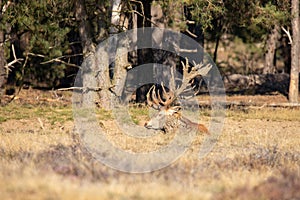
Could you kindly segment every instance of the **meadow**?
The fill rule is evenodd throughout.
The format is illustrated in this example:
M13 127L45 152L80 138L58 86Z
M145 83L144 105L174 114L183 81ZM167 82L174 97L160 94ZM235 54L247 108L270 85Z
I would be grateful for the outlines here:
M227 108L224 129L212 151L202 159L198 158L197 154L205 135L200 134L195 138L190 147L176 162L160 170L148 173L136 174L121 172L108 167L93 158L76 137L76 132L74 125L70 92L62 92L58 94L50 91L33 91L22 90L18 98L7 105L0 107L0 199L104 199L254 199L300 199L300 108L238 107ZM161 147L172 140L172 136L161 133L157 134L150 142L142 141L125 136L115 128L114 120L111 113L100 109L98 113L99 123L106 131L107 136L115 145L126 150L141 152ZM142 125L147 118L145 115L148 111L146 106L134 106L129 110L134 123ZM277 101L285 99L281 96L262 97L258 96L246 96L241 99L247 101L257 99L263 101ZM210 112L208 108L202 108L201 122L208 126L210 122ZM235 97L239 102L241 97Z

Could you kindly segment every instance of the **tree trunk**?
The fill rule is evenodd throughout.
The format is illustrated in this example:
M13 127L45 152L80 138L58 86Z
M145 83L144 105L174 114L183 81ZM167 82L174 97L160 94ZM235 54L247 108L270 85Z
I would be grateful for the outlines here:
M154 83L160 84L162 83L168 88L170 88L171 70L171 68L175 68L178 60L176 54L159 49L153 49L153 60L154 66L153 64L154 75L153 73ZM167 21L166 18L163 13L164 13L160 5L152 5L151 11L152 17L151 19L159 28L164 29L168 27ZM170 35L164 33L166 32L162 31L159 31L155 30L153 33L153 38L152 43L153 41L154 46L159 46L157 47L163 46L163 42L170 41L174 42L175 44L179 46L180 38L175 38Z
M216 34L215 38L215 42L216 42L214 51L213 55L213 59L214 63L217 63L218 51L219 46L221 39L221 38L223 34L223 24L222 19L218 19L216 22L216 26L217 32L214 34Z
M127 76L127 69L130 65L128 61L128 50L129 42L127 38L123 39L119 38L118 43L118 45L116 50L115 63L113 76L114 92L117 97L122 100L122 96L124 93L124 89ZM127 20L125 15L123 13L119 18L118 22L116 22L115 27L116 26L122 23L127 29L129 25L123 22Z
M138 58L138 65L141 65L154 62L153 61L153 54L152 49L147 49L142 47L149 46L151 47L152 41L152 34L147 31L141 30L145 27L151 27L151 22L148 20L151 19L151 4L152 0L142 0L137 4L138 12L144 14L143 16L137 15L137 28L139 28L137 39L137 44L138 52L137 50ZM145 67L139 74L137 78L139 83L152 82L153 82L153 67ZM144 102L146 99L147 88L145 88L146 86L137 89L136 94L136 101L139 102ZM139 85L142 86L143 84Z
M92 27L90 22L88 19L88 17L85 4L85 0L75 0L75 17L79 25L79 33L83 50L83 55L85 56L89 54L90 53L95 51L95 47L92 41Z
M6 70L4 66L6 65L6 61L4 51L4 32L1 28L0 31L0 104L1 102L2 97L4 94L5 90L5 86L7 77ZM0 22L2 19L2 0L0 0Z
M284 66L283 72L286 73L290 74L291 66L291 47L289 39L286 37L282 37L282 46L281 57L283 58Z
M276 47L276 43L278 40L280 35L279 32L279 26L277 25L275 25L268 37L268 40L266 46L265 64L263 71L263 74L274 74L276 71L275 67L275 63L274 62L276 58L275 59Z
M218 62L217 61L217 56L219 44L221 37L220 35L222 34L217 34L216 39L215 50L214 48L213 59L214 63Z
M111 62L109 63L114 63L113 70L113 80L114 88L113 90L116 96L120 99L122 96L125 85L127 72L126 68L129 66L128 59L127 51L128 41L125 39L116 38L116 34L115 36L116 40L112 40L110 45L112 47L110 51L110 59L115 62ZM127 19L125 14L122 14L122 7L121 0L111 0L112 11L111 20L110 34L111 36L119 32L120 31L116 28L118 27L122 24L126 28L128 28L126 23L125 23ZM114 47L118 47L117 49Z
M113 34L118 33L118 29L117 28L119 25L120 20L121 16L121 0L110 0L112 13L111 16L111 24L114 25L110 27L110 34Z
M299 51L300 46L300 42L299 23L299 0L292 0L292 15L293 17L292 22L292 26L293 40L291 52L291 69L290 76L289 97L289 102L293 103L297 103L298 101L299 87L299 57L300 49Z
M113 80L114 82L114 91L117 96L118 97L120 98L122 96L126 80L126 76L127 72L126 67L129 66L128 59L126 52L127 52L127 48L125 46L117 49L117 56L115 61L114 74Z
M86 9L86 4L85 0L75 0L75 16L77 21L79 25L79 33L83 50L84 62L82 66L82 75L83 87L99 87L103 89L99 92L100 98L100 103L101 107L105 109L109 109L110 107L109 89L110 85L109 70L109 64L108 53L107 45L103 45L103 48L99 48L97 52L95 52L95 45L93 44L92 31L93 31ZM91 99L97 101L95 98L95 94L91 94L94 92L89 90L85 95L84 101L90 103Z

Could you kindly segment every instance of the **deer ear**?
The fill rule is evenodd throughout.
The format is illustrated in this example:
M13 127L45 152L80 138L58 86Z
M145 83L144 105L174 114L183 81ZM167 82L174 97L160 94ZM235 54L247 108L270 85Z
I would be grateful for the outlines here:
M175 113L180 111L182 109L181 106L176 106L172 107L172 111L173 109Z
M179 106L174 106L172 107L171 107L167 109L166 108L166 113L170 115L172 115L178 113L181 109L181 107Z

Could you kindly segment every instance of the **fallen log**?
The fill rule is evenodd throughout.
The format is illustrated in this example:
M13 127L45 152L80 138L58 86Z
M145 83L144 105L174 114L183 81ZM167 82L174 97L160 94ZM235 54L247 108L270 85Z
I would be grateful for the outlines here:
M250 94L254 95L255 94L268 94L274 92L279 92L285 96L289 95L288 94L289 82L289 74L283 73L279 74L253 74L249 75L235 74L224 76L224 85L227 93Z

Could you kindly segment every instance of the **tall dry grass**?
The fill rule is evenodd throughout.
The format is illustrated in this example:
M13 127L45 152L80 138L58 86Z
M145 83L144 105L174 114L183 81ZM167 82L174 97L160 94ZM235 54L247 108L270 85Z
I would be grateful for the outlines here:
M238 110L228 110L224 130L212 152L202 159L198 159L197 154L205 136L200 135L196 137L188 151L178 160L167 167L158 171L144 174L133 174L120 172L106 166L94 159L78 141L74 134L71 107L67 106L40 105L36 107L14 103L0 109L1 116L0 129L0 199L246 199L295 199L300 198L299 190L300 172L300 129L299 110L284 109ZM120 148L135 151L149 151L162 146L172 139L169 135L158 134L157 138L147 142L124 137L115 127L110 115L107 114L98 121L107 130L107 134L115 145L120 144ZM136 124L147 118L144 108L134 108L130 111L133 116ZM200 119L209 126L209 114ZM203 113L210 113L204 109Z

